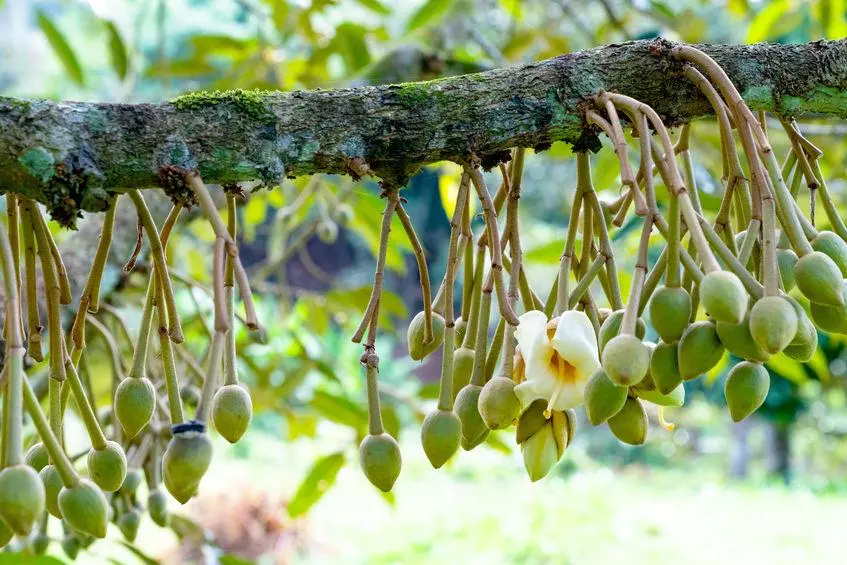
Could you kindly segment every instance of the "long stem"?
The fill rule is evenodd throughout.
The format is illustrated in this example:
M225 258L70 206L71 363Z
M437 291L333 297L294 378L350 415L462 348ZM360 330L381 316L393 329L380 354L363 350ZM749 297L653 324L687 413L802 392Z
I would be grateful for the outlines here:
M28 379L23 379L23 398L25 407L31 418L38 434L48 453L50 460L56 467L64 486L68 488L74 487L79 481L79 477L63 449L57 437L49 425L36 396L29 383Z
M8 466L21 464L23 458L23 382L24 378L23 367L24 350L21 329L21 316L18 277L15 267L15 261L10 240L5 231L0 228L0 265L2 269L6 306L6 361L5 365L6 379L6 400L4 404L3 423L3 463Z
M112 202L105 215L98 243L85 286L81 295L71 332L71 337L76 348L81 350L85 348L85 324L87 312L96 313L99 308L99 297L101 283L112 240L117 197Z
M37 214L33 216L40 222L42 232L43 232L56 270L60 291L60 304L67 305L72 302L72 297L67 272L60 253L50 230L48 223L44 217L36 207Z
M215 331L212 340L209 356L209 364L205 374L205 378L201 392L201 397L196 410L195 419L201 422L207 422L209 415L213 396L218 386L218 376L222 362L222 355L224 346L225 334L220 331Z
M238 384L237 367L234 304L234 262L231 257L227 256L224 277L224 296L228 325L224 355L224 382L228 385ZM236 239L237 224L236 205L235 197L231 194L227 194L227 224L228 232L232 238Z
M25 288L27 315L28 345L28 353L35 361L39 362L43 360L42 345L42 328L38 304L36 262L37 248L35 240L35 235L29 210L22 200L20 204L21 213L20 218L24 245L23 250L24 254Z
M162 307L165 300L162 286L156 283L155 287L156 297L156 310L158 321L158 331L162 363L165 383L168 399L169 412L172 425L182 424L184 420L184 416L177 375L172 344L168 334L166 309Z
M174 343L182 343L184 337L176 305L172 284L168 272L168 268L163 246L154 220L139 190L130 190L127 194L129 195L143 224L145 231L150 242L151 253L155 267L155 276L151 277L163 286L165 297L169 326L169 334Z
M411 220L402 204L398 203L396 207L396 213L411 243L418 267L424 312L424 343L427 344L433 340L431 295L431 289L427 264L424 249L415 231Z
M509 233L509 244L512 264L511 265L508 292L508 298L511 309L515 308L518 296L518 286L521 277L522 263L522 252L519 231L519 206L525 154L524 148L516 148L514 155L512 173L509 184L510 188L507 198L507 213L505 230ZM513 372L513 362L516 345L515 331L516 325L510 323L508 328L504 328L504 340L502 374L505 377L510 378ZM486 323L486 332L483 339L487 339L487 320ZM479 336L476 343L480 349ZM505 168L500 169L504 174L505 180ZM525 310L530 309L525 303ZM481 367L483 372L485 374L485 367ZM482 375L485 381L486 374ZM533 300L530 295L529 300Z
M582 159L577 158L577 185L575 190L568 223L568 230L565 242L565 246L560 261L557 282L556 304L553 312L554 316L559 315L568 308L569 280L581 210L583 206L583 194L581 184L579 180L581 173L581 167L590 166L585 164Z
M623 335L635 335L637 320L637 314L639 310L639 303L647 269L647 252L649 245L649 240L653 224L652 215L649 215L645 220L639 244L633 279L629 297L621 323L620 333Z
M96 450L100 450L104 448L106 444L106 438L101 428L84 388L81 380L73 364L69 358L66 362L67 382L74 397L80 414L91 442L92 447Z
M368 406L368 426L370 435L379 435L383 433L384 429L381 414L378 385L379 360L376 354L368 354L365 361L365 366Z
M453 291L455 276L459 258L458 253L458 244L459 234L462 227L462 216L468 199L469 185L467 174L465 174L459 188L456 200L456 205L451 223L451 230L448 248L446 271L444 279L445 308L444 312L445 324L445 333L442 357L442 363L439 387L438 409L448 411L453 409L452 381L453 375L453 362L455 343L454 334L455 330L453 304Z

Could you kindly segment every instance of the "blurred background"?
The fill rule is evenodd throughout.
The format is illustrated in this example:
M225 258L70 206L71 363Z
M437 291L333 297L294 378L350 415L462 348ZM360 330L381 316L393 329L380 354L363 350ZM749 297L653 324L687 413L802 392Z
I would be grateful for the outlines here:
M388 430L401 442L405 466L392 494L382 495L360 474L356 448L368 425L358 347L349 341L369 296L382 207L374 182L353 183L348 177L316 176L250 192L240 209L240 243L270 341L257 344L240 328L238 373L252 393L256 414L247 437L234 447L216 438L216 457L195 501L174 510L170 529L157 528L146 516L135 544L126 543L116 529L80 557L84 563L356 564L431 563L505 564L590 563L842 563L847 512L847 357L844 338L821 334L815 359L803 366L779 354L768 365L773 382L765 404L754 417L733 426L723 401L723 383L730 358L702 379L686 384L687 406L664 413L677 427L670 433L653 423L646 446L624 447L604 426L592 429L581 413L576 439L557 468L541 483L529 483L510 431L493 433L485 444L434 472L419 446L419 423L435 402L440 355L417 365L406 356L405 327L422 306L416 265L402 228L392 230L380 339L383 414ZM426 80L529 62L610 43L661 36L685 42L803 42L847 37L845 0L667 0L0 0L0 95L114 102L155 102L200 89L313 89ZM569 147L558 143L540 155L528 154L521 211L524 256L532 286L544 297L556 274L575 181L574 161ZM186 221L171 239L170 251L188 338L182 365L187 377L205 349L212 305L209 295L212 232L205 223ZM447 162L425 168L403 192L427 253L434 285L443 275L449 227L444 207L451 207L461 169ZM821 165L840 208L847 212L845 123L803 116L799 127L826 153ZM692 127L692 149L704 210L714 213L719 202L720 160L717 129L710 119ZM146 279L143 259L136 274L124 276L113 267L104 286L120 322L107 318L116 335L135 332ZM102 408L110 399L110 359L102 341L90 346L85 369ZM610 199L619 193L616 158L609 148L592 157L596 186ZM627 291L637 236L625 225L615 237L623 290ZM86 218L77 232L55 232L65 250L93 245L100 219ZM82 424L68 429L70 445L86 446ZM135 240L134 228L115 234L130 249ZM773 144L782 156L787 146L775 124ZM119 340L121 357L130 360L130 340ZM66 559L56 543L50 554Z

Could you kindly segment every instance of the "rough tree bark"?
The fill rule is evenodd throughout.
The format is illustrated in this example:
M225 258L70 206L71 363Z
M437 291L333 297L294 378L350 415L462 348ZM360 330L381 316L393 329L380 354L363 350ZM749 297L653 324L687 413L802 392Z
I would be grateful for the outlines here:
M59 222L71 224L81 210L99 211L105 207L112 193L126 188L155 186L164 165L199 169L207 182L220 183L258 179L274 185L283 177L317 173L349 173L356 175L369 171L391 183L403 183L423 165L440 160L464 161L472 154L493 165L514 145L542 149L557 140L592 148L597 142L595 133L587 129L580 110L586 99L602 90L618 90L652 105L671 126L709 114L710 106L681 75L682 64L669 57L670 41L650 40L597 48L527 65L427 82L326 91L198 93L159 104L103 104L0 99L0 190L21 192L44 203ZM723 66L752 108L786 114L813 112L847 117L847 39L798 45L697 45Z

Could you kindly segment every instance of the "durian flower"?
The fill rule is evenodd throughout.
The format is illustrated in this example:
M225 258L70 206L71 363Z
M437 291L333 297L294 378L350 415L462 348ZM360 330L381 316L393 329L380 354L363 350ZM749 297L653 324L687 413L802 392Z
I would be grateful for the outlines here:
M584 401L584 389L589 378L600 366L596 336L592 325L585 313L578 311L567 311L549 323L545 314L538 310L527 312L520 316L515 334L519 349L518 361L515 365L517 385L514 389L524 409L540 397L548 402L545 416L549 418L552 410L563 411L582 405Z

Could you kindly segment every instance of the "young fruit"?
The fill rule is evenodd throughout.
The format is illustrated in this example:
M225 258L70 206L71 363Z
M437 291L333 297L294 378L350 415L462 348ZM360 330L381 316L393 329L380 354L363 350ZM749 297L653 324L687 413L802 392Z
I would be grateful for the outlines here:
M654 293L650 303L650 320L662 340L669 343L677 341L689 323L692 305L690 296L684 288L678 287L660 287Z
M155 390L151 381L145 377L139 378L133 378L129 377L122 380L116 389L114 402L115 414L128 439L135 437L150 421L156 404Z
M789 297L787 298L794 308L798 319L798 328L794 338L790 344L783 351L786 355L795 360L803 362L810 360L816 351L818 338L817 331L803 309L797 301Z
M646 412L641 402L637 398L627 397L623 407L617 414L608 420L609 427L614 435L622 442L632 445L641 445L646 441L648 426L648 420Z
M369 435L364 438L359 447L360 461L361 467L365 475L372 484L383 492L390 492L400 473L402 461L399 447L395 439L386 433L376 435Z
M842 277L847 277L847 244L835 232L823 230L819 232L815 238L811 241L811 245L814 250L821 252L828 256L838 267L841 273Z
M213 397L212 408L212 418L215 427L219 434L231 443L236 443L246 431L252 418L252 402L249 393L241 384L222 385Z
M740 324L730 324L723 322L717 322L716 329L718 337L726 349L732 354L738 357L751 361L766 362L771 355L761 347L753 338L750 331L750 316L749 313Z
M452 388L454 401L458 396L459 392L469 383L473 373L474 357L474 350L466 347L459 347L454 352Z
M33 468L38 472L45 466L49 464L49 456L46 448L42 442L36 442L28 449L25 455L25 463Z
M44 510L45 500L44 487L37 472L31 467L23 464L7 467L0 472L0 517L14 533L24 536L29 534L33 526Z
M141 471L136 468L128 470L123 483L120 488L120 494L133 495L141 484L143 477Z
M518 398L514 391L515 383L511 378L497 376L489 380L483 387L479 397L478 408L484 422L489 429L494 430L507 428L515 422L520 414L521 406Z
M65 520L76 530L99 539L105 537L106 533L109 514L109 507L105 496L100 488L92 482L86 479L81 479L76 485L70 488L66 487L61 490L58 501L61 513Z
M461 447L467 451L472 450L486 439L490 431L483 420L479 410L479 398L483 388L477 385L469 384L462 388L456 398L454 411L461 422Z
M701 321L690 325L678 343L678 355L679 367L683 380L691 380L708 371L719 362L724 352L724 348L718 337L715 325L707 321Z
M790 249L777 249L776 254L779 273L783 289L786 293L793 289L796 283L794 275L794 268L798 260L796 253Z
M760 363L740 362L730 371L725 384L725 398L733 421L740 422L756 410L763 404L769 389L770 380L767 370Z
M202 425L194 423L188 423L184 432L181 427L174 431L173 435L164 453L162 463L164 484L173 497L183 505L196 493L197 489L211 462L212 454L212 444Z
M520 415L516 429L516 443L520 444L524 442L541 428L548 419L544 416L547 406L547 402L542 399L537 399L531 403L529 407Z
M90 479L106 492L115 492L120 488L124 481L127 471L127 461L123 449L117 442L109 440L103 448L99 450L91 449L88 454L87 463Z
M652 378L656 391L663 395L669 394L681 384L682 378L679 368L678 357L678 344L675 342L669 343L659 342L653 350L651 356L650 363L650 367Z
M141 518L141 513L134 509L132 509L122 513L118 518L116 523L121 532L126 540L131 543L135 541L140 526Z
M650 352L646 345L638 338L632 335L619 335L609 340L603 351L601 357L602 368L613 383L623 387L633 386L641 381L647 373L650 363Z
M201 397L201 390L196 386L187 384L180 387L180 397L183 403L189 408L196 409Z
M421 430L421 440L424 451L432 466L437 469L443 465L458 451L461 437L461 423L458 417L452 411L442 410L434 410L427 415L423 422Z
M467 322L461 316L455 320L454 327L455 348L460 348L463 343L467 329Z
M41 480L43 484L45 492L45 503L46 511L61 520L62 516L58 501L59 495L64 485L56 466L51 464L44 467L39 474Z
M628 389L624 386L619 386L612 381L601 368L594 372L587 382L585 388L584 393L586 412L590 423L594 426L601 424L619 412L626 401Z
M61 545L63 551L70 560L74 561L79 554L81 547L80 540L74 535L67 535L62 538Z
M734 274L728 271L714 271L704 276L699 286L699 295L703 306L710 316L716 320L736 324L740 323L743 319L747 310L748 296L746 291L739 278Z
M49 547L50 542L50 538L43 533L40 532L31 537L29 544L30 548L35 555L44 555Z
M166 495L159 487L150 491L147 502L147 506L148 512L153 522L162 527L167 527L169 524L169 515Z
M410 358L416 361L420 361L437 349L443 341L445 329L445 319L439 314L432 311L432 340L428 343L424 343L425 331L425 316L422 310L413 318L408 327L407 332L407 344Z
M847 334L847 305L829 305L817 303L812 301L810 304L810 313L817 327L827 332L841 334ZM845 295L847 295L847 289L845 289Z
M602 352L608 342L619 334L621 323L623 319L624 310L618 310L610 313L601 325L598 337L599 351ZM646 331L646 327L642 319L638 318L636 325L636 337L643 339Z
M827 255L819 251L813 251L799 259L794 268L794 274L797 287L811 302L834 306L842 306L845 302L843 291L843 276L837 264Z
M750 332L753 338L760 347L769 353L774 354L778 353L788 346L796 335L798 322L794 307L784 298L780 296L768 296L757 301L751 309L749 318L750 324Z

